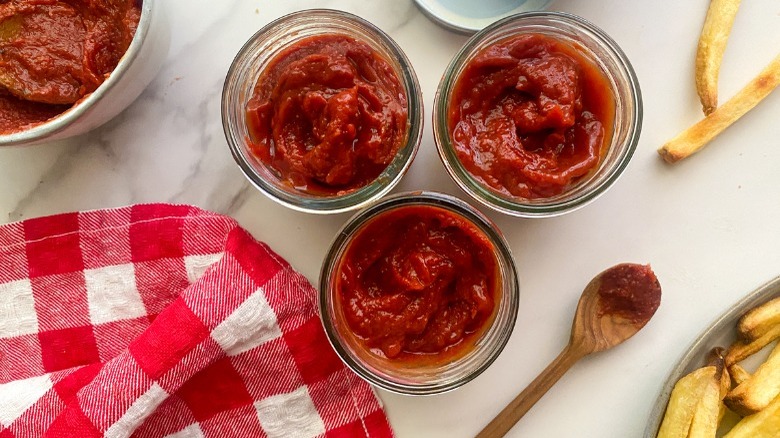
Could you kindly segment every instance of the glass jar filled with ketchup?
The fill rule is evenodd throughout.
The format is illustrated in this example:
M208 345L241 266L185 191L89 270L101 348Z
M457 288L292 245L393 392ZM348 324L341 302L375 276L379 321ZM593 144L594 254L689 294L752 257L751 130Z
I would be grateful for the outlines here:
M460 187L482 204L508 214L525 217L555 216L574 210L593 200L613 184L627 165L636 147L641 129L642 105L639 84L629 61L614 41L594 25L577 16L555 12L533 12L514 15L494 23L472 37L455 57L442 77L434 102L434 135L439 154L448 172Z
M487 368L501 352L513 330L518 306L519 292L515 266L509 248L495 225L477 210L457 198L435 192L414 192L386 198L357 214L338 234L324 262L320 278L320 311L326 334L340 357L350 368L367 381L390 391L414 395L434 394L450 390L469 382Z
M354 15L339 11L317 9L297 12L278 19L257 32L238 53L228 73L223 91L222 108L223 128L234 158L250 181L273 200L294 209L314 213L336 213L360 208L388 193L400 180L414 158L421 138L423 106L419 83L407 57L390 37L370 23Z

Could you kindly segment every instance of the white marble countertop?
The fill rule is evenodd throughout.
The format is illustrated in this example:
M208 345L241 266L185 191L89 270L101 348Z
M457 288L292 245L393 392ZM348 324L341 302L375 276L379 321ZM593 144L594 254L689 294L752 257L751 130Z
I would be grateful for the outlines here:
M780 93L775 93L695 157L672 167L661 162L655 149L702 116L693 86L693 56L708 2L664 0L556 0L550 8L582 15L607 31L624 49L636 69L644 97L644 127L636 155L620 181L600 199L577 212L555 219L523 220L488 212L507 236L516 257L521 287L520 311L514 333L502 355L483 375L464 387L445 395L413 398L379 392L398 437L472 436L549 363L566 343L572 315L583 286L600 270L621 261L651 262L664 288L663 304L652 322L637 336L615 350L590 357L575 366L511 432L511 436L550 437L641 437L650 408L673 364L702 329L733 302L780 273ZM221 87L229 65L241 45L262 25L288 12L311 7L330 7L353 12L373 22L396 39L414 64L425 96L426 130L417 159L396 191L431 188L465 197L449 179L435 151L429 123L434 92L445 66L466 38L439 28L420 13L410 0L164 0L172 33L171 50L160 73L140 98L114 121L85 136L46 145L0 150L0 223L60 212L160 201L191 204L234 216L258 238L266 241L311 280L315 280L330 240L349 215L322 217L293 212L276 204L248 185L229 154L220 120ZM735 23L721 72L720 93L724 101L766 65L780 49L780 4L775 0L744 1Z

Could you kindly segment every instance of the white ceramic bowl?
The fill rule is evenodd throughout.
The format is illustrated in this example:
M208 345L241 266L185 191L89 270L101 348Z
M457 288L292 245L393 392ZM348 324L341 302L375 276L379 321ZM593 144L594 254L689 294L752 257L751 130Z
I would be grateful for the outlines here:
M141 16L132 42L116 67L109 76L95 91L61 114L41 124L26 130L0 136L0 146L17 145L32 145L67 138L85 133L105 123L120 113L136 99L158 72L168 52L170 36L162 5L162 0L143 0Z

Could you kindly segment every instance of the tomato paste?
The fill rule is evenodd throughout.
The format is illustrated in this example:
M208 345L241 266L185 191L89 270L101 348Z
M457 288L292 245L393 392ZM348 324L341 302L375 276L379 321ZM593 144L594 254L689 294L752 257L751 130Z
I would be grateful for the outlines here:
M660 305L661 295L661 289L660 284L650 266L625 263L611 268L601 275L601 283L599 287L599 305L600 315L611 315L629 320L637 325L642 326L653 316Z
M471 222L446 209L430 206L406 206L382 213L358 231L345 253L339 267L336 294L348 326L371 351L390 359L422 359L421 355L456 354L471 345L470 340L482 333L492 319L496 306L499 277L494 247L486 235Z
M456 154L467 171L478 181L507 196L530 199L551 197L561 193L597 167L611 137L611 128L614 117L614 99L608 82L601 70L574 46L552 37L539 34L523 34L500 41L485 48L467 62L453 89L448 110L448 124Z
M0 3L0 133L18 132L44 122L61 113L96 89L114 69L132 41L140 18L141 0L109 0L99 1L77 0L10 0Z
M274 58L260 76L246 110L252 152L271 168L284 183L304 192L328 195L345 193L370 183L390 164L407 139L407 98L398 76L388 61L368 44L345 35L326 34L306 38L290 46Z

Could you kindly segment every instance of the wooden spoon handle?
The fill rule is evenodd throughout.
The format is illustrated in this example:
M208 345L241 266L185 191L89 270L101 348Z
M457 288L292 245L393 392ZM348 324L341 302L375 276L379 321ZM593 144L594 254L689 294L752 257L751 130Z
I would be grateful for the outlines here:
M478 434L476 438L486 438L503 437L525 414L561 377L575 363L586 354L568 345L545 369Z

